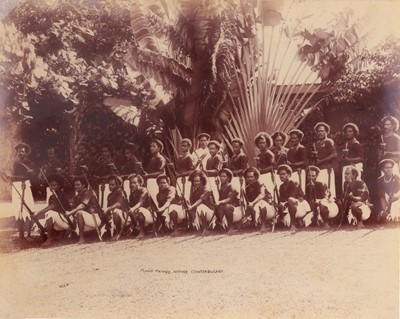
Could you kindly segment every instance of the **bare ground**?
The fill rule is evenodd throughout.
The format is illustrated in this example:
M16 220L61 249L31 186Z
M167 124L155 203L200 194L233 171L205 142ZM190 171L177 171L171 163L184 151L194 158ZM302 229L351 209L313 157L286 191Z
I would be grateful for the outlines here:
M145 318L348 318L399 318L399 228L382 228L376 227L361 230L317 231L305 231L294 234L285 231L263 234L248 232L233 236L219 235L200 237L193 234L175 238L166 236L139 241L130 239L114 242L97 242L94 237L91 244L77 245L72 242L47 249L39 249L40 241L22 245L15 239L10 238L11 230L0 232L0 317Z

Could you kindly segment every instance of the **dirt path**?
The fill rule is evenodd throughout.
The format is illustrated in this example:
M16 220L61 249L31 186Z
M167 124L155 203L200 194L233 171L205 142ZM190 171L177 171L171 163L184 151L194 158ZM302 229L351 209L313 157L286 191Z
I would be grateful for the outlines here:
M0 255L0 317L61 317L122 318L337 318L398 318L399 274L399 229L370 230L366 229L356 231L314 232L300 232L293 235L287 232L260 235L249 233L232 236L218 235L204 238L192 236L174 238L166 237L153 238L144 241L126 240L115 243L107 242L82 245L66 245L44 250L36 248Z

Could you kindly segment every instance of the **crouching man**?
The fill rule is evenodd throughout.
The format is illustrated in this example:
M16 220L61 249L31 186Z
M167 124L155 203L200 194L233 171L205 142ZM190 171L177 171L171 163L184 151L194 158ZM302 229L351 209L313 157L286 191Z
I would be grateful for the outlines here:
M325 229L330 229L330 223L338 216L339 210L338 206L331 197L327 185L321 182L317 181L319 172L320 172L319 168L315 166L309 166L307 173L307 181L305 198L310 205L312 210L314 214L314 220L318 226L322 225Z
M292 169L288 165L284 164L278 167L277 172L279 176L282 183L279 188L280 200L280 204L285 208L283 211L284 215L284 219L283 219L285 226L289 226L291 231L297 231L296 223L302 227L310 225L312 217L312 212L309 204L304 198L304 194L300 187L298 183L289 179L292 173Z
M345 172L345 180L346 180L344 185L345 189L349 189L349 191L345 198L351 202L350 207L350 212L348 216L348 220L349 224L355 225L359 228L364 228L364 221L368 220L371 214L371 210L370 205L368 201L369 196L369 192L366 183L360 179L356 179L359 177L359 171L355 168L348 168Z
M393 171L396 164L392 159L385 159L380 162L380 167L383 173L383 176L379 177L377 182L379 193L379 195L382 211L380 214L380 220L395 221L400 221L400 184L399 177L395 175Z
M99 235L99 225L101 224L101 220L99 214L101 214L100 204L98 202L93 192L88 189L88 184L83 176L78 176L74 178L74 189L76 194L73 198L73 209L66 212L66 216L73 216L77 222L79 231L79 244L85 243L84 233L90 231L96 230Z
M47 178L51 190L53 194L49 198L48 205L39 212L35 213L35 216L39 219L44 216L44 223L47 230L47 239L42 245L42 247L48 247L53 243L54 231L60 231L69 230L71 227L75 229L75 225L70 218L68 223L68 221L65 215L65 210L69 208L69 203L65 193L64 193L63 189L65 182L64 178L60 175L56 174L50 174Z
M219 181L220 180L219 199L215 204L217 211L217 218L220 223L224 226L226 226L225 221L226 221L228 228L228 234L231 235L236 232L234 228L234 222L239 222L242 217L238 195L237 191L231 184L233 176L233 172L229 169L223 168L218 172Z
M110 234L113 239L119 233L121 226L121 219L128 210L127 203L126 195L123 189L123 182L120 176L112 175L108 177L109 192L110 191L109 195L107 197L107 207L104 212L107 216L107 220L113 220L112 224L110 228ZM114 235L114 224L116 229L116 231Z
M141 239L145 238L145 227L154 224L154 217L151 211L151 198L147 190L144 186L144 180L141 176L136 174L133 174L128 177L130 187L129 206L129 214L133 219L134 223L136 223L139 227L139 234L136 239ZM127 215L126 218L130 218Z
M245 218L248 218L250 215L252 221L255 226L261 225L260 230L261 232L265 232L267 229L267 221L275 218L276 214L274 207L272 206L271 195L266 189L265 185L259 182L260 172L254 167L249 167L244 171L243 175L245 179L244 197L246 204L245 202L246 209Z

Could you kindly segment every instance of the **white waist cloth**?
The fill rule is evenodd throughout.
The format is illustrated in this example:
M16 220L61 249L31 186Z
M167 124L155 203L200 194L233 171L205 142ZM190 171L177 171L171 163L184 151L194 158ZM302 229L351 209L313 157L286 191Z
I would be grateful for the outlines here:
M317 179L317 181L321 182L326 184L330 190L332 198L336 198L335 178L334 170L332 169L330 170L330 174L328 173L328 169L321 169Z

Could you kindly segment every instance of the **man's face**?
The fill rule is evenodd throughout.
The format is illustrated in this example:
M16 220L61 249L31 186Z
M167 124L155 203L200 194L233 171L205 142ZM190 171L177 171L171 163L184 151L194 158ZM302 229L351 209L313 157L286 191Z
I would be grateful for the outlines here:
M137 177L132 178L130 179L130 183L129 183L131 191L136 191L139 187L139 185L140 187L139 182Z
M390 120L386 120L384 123L384 131L387 133L392 132L394 128L393 127L392 122Z
M132 159L132 151L130 149L126 149L125 148L124 153L126 160L128 160Z
M79 155L79 156L83 157L86 156L87 152L87 150L84 146L80 145L79 144L77 151Z
M220 172L219 179L220 177L221 184L227 184L228 182L228 177L227 173L223 172L221 174Z
M115 189L116 191L117 185L116 181L112 179L113 180L109 180L109 188L110 192L113 192Z
M182 153L186 153L188 152L190 147L188 143L184 142L182 143L181 144L181 151Z
M352 181L352 174L351 169L346 169L345 174L345 181L350 181L348 182Z
M47 150L47 157L49 161L51 161L55 159L55 150L52 148L51 148Z
M309 182L311 182L315 183L317 178L317 173L315 171L311 171L311 170L307 172L307 178Z
M109 149L107 148L109 147L102 147L101 149L101 153L103 157L107 159L111 157L111 153Z
M150 146L150 150L151 154L155 154L159 152L160 149L158 144L154 142L152 142Z
M208 142L208 138L204 136L202 136L199 140L199 144L200 148L201 148L205 149L207 146Z
M290 141L293 146L295 146L299 145L300 139L299 139L297 134L291 134L290 137Z
M274 145L277 147L281 148L283 145L284 140L283 139L280 135L277 135L274 140Z
M354 128L348 127L345 130L345 138L348 139L352 139L354 137L355 133L353 129Z
M256 181L256 179L254 175L254 172L248 172L246 175L246 183L249 184Z
M265 138L260 138L257 144L258 148L262 151L266 150L267 148L267 142Z
M241 144L237 142L233 142L235 143L232 143L233 153L235 154L239 154L241 150Z
M208 146L209 150L211 156L215 156L217 153L218 149L215 144L211 144Z
M59 184L55 181L50 181L49 184L50 188L54 191L55 191L55 192L59 190L60 188Z
M17 151L17 154L20 159L25 159L25 158L27 155L26 149L23 146L21 149L20 147Z
M163 179L160 179L158 185L160 190L164 190L168 188L168 185L169 187L167 180L165 178L161 178Z
M195 188L199 188L201 185L201 181L200 176L195 176L193 180L193 185Z
M74 190L79 193L84 190L84 185L81 181L77 180L79 181L75 181L74 184Z
M319 126L317 129L317 136L319 139L323 139L326 138L327 133L325 127L323 126Z
M392 176L393 174L393 166L389 163L385 164L384 164L383 168L383 172L385 176Z
M282 169L283 170L281 170L278 172L280 179L282 182L286 182L289 178L289 175L287 171Z

